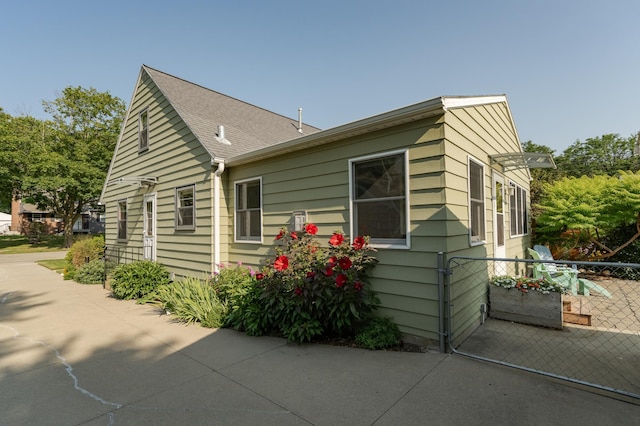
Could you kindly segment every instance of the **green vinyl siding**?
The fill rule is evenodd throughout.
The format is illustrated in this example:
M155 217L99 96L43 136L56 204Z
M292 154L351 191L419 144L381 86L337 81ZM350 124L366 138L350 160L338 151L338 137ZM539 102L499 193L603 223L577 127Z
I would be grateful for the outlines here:
M373 270L372 284L379 295L384 309L395 318L402 330L428 339L437 340L437 328L420 329L426 324L437 324L438 310L436 254L441 245L443 230L452 225L447 220L450 215L439 213L444 207L444 160L441 140L432 140L443 136L441 117L437 117L309 149L229 169L230 182L261 176L263 185L263 227L264 245L251 248L249 244L231 243L229 258L232 263L239 261L256 266L260 265L264 257L271 253L270 245L282 226L292 226L292 212L299 210L306 210L308 219L319 227L318 239L325 247L332 232L340 231L348 235L350 231L349 160L367 155L381 154L408 148L410 184L410 224L412 249L378 249L376 256L380 263ZM440 215L442 219L427 222L427 211Z
M494 256L493 244L494 240L492 190L492 174L494 170L503 175L506 183L511 180L529 191L529 178L527 169L504 171L500 165L490 163L491 154L517 153L522 151L506 105L501 103L450 110L446 115L445 123L446 205L458 218L458 225L448 228L445 249L448 258L455 256L488 257ZM469 156L485 164L484 171L485 230L485 244L473 247L469 246L468 179L468 160ZM453 314L456 318L454 336L464 336L480 322L480 303L486 303L486 288L474 288L463 294L452 293ZM529 235L510 239L506 234L506 257L525 257L525 250L529 243ZM505 214L505 229L509 229L509 217ZM456 288L454 283L451 288Z
M106 207L106 244L141 251L143 225L142 206L144 194L156 193L156 246L157 260L178 275L197 275L211 271L212 223L212 204L211 200L212 168L209 155L148 76L143 72L133 98L113 162L109 179L114 180L131 177L157 177L157 185L145 186L114 184L107 185L104 196ZM194 230L175 230L175 188L194 184L196 226ZM127 198L128 204L128 239L125 243L116 241L117 220L115 200ZM148 107L149 128L148 151L138 153L138 112Z

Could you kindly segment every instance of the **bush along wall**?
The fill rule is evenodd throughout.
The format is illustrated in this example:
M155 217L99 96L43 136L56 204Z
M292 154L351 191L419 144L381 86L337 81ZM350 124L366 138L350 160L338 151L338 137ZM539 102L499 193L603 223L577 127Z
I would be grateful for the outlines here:
M353 337L360 326L364 324L371 318L373 309L379 302L368 280L368 274L378 261L371 254L374 250L368 246L368 237L357 236L351 243L341 232L335 232L330 238L328 247L321 247L316 237L319 228L313 224L306 224L304 230L299 232L282 229L276 238L275 256L268 260L267 265L261 272L255 274L252 286L235 300L235 309L231 310L227 318L227 325L245 331L251 335L274 334L283 336L292 341L299 342L309 341L322 337Z

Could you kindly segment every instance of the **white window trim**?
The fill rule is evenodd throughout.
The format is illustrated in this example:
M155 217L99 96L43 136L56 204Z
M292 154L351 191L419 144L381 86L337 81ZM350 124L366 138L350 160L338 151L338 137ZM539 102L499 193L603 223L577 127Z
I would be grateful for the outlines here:
M116 201L116 210L117 214L116 227L116 241L121 241L119 242L127 241L128 231L129 212L128 199L120 199ZM120 206L121 202L125 204L125 211L127 215L125 222L125 238L121 238L119 230L120 228Z
M174 215L174 224L175 230L180 231L192 231L196 229L196 191L195 184L191 184L189 185L185 185L175 188ZM179 192L182 190L189 189L189 187L192 191L193 197L193 204L192 208L193 212L192 219L193 217L193 225L180 225L178 220L179 216Z
M358 236L355 228L354 187L353 165L356 163L373 159L392 156L400 154L404 155L405 181L405 223L406 235L404 243L396 242L390 242L388 243L372 240L369 245L374 248L395 249L411 249L410 214L410 202L409 197L410 193L409 188L410 181L409 176L409 162L408 149L402 149L387 152L373 154L365 156L349 159L348 169L349 179L349 183L350 235L354 238Z
M468 237L470 246L478 246L486 244L487 232L487 212L486 191L485 182L486 178L485 173L485 164L472 156L469 155L467 159L467 190L468 212L469 228ZM484 225L484 234L481 240L477 241L472 241L472 219L471 196L471 171L470 164L472 161L482 168L482 183L481 187L482 191L482 201Z
M137 134L138 140L138 153L143 153L149 151L150 141L149 134L150 120L149 107L145 107L145 108L141 110L138 114L138 130ZM140 142L141 142L140 136L142 132L142 127L141 129L142 121L141 116L146 113L147 118L146 137L146 146L142 147Z
M250 178L234 181L233 185L234 191L234 214L233 218L234 236L234 242L238 243L257 244L263 244L263 230L264 226L263 215L263 187L262 176ZM237 185L248 182L254 182L259 181L260 197L260 234L259 238L250 239L252 238L240 237L238 234L237 220L238 206L238 196Z
M524 202L523 208L523 212L521 212L525 214L525 222L528 222L529 218L527 206L527 196L529 192L525 188L513 181L509 180L509 191L511 191L512 186L516 192L520 189L525 197ZM520 233L511 234L512 227L511 220L512 220L511 213L511 192L509 192L509 219L510 221L509 226L510 238L518 238L529 235L530 231L530 225L524 222L523 227L526 227L526 232L519 234ZM518 220L522 220L517 214ZM516 230L518 226L518 223L516 223ZM516 214L517 212L517 205L516 207ZM516 201L517 203L517 196Z

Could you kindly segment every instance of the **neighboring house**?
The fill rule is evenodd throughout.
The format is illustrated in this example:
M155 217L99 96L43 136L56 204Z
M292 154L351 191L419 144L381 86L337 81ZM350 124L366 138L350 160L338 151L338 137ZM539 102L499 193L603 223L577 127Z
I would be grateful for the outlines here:
M31 223L36 222L46 223L49 234L58 234L63 232L63 221L53 213L39 209L34 204L24 203L18 199L13 199L11 207L11 230L23 234L27 234ZM81 217L73 224L73 233L97 234L104 233L104 214L94 209L87 207L83 211Z
M427 340L439 340L439 318L443 301L439 299L437 258L440 251L447 257L456 256L524 258L530 243L528 228L530 174L526 163L532 159L543 162L549 158L524 155L505 96L440 97L322 131L290 118L284 117L143 65L136 84L101 197L107 211L106 244L122 248L143 250L145 258L157 260L177 275L200 275L214 271L218 265L239 262L259 267L263 259L272 254L272 244L281 227L312 221L320 228L320 240L327 240L333 231L340 230L350 237L369 235L379 263L374 269L372 283L381 300L381 314L392 316L405 335ZM480 306L465 310L468 318L460 322L471 328L480 321Z
M4 234L10 231L11 223L11 215L6 213L0 212L0 235Z

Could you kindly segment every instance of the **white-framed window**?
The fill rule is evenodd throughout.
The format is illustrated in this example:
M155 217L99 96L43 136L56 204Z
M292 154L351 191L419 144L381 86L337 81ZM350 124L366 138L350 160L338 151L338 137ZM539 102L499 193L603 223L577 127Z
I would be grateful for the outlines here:
M475 245L484 243L486 236L485 209L485 199L484 195L485 191L484 184L484 165L470 156L468 159L468 174L469 218L469 226L470 244Z
M138 116L138 151L141 152L147 151L149 147L149 123L148 108L146 108L140 112Z
M261 177L252 179L235 182L235 238L237 241L250 242L262 242L262 193L261 195L262 181Z
M39 222L43 223L45 222L44 215L41 213L32 213L31 218L31 222Z
M118 225L117 240L127 240L127 200L119 200L117 203Z
M191 230L195 229L195 185L185 186L176 188L175 199L175 226L177 230Z
M401 150L357 158L349 160L351 219L351 236L369 236L372 246L391 248L408 248L410 239L409 232L408 161L407 150Z
M511 237L519 236L528 234L527 198L527 191L523 188L513 182L509 182L509 201L510 223L510 231Z

